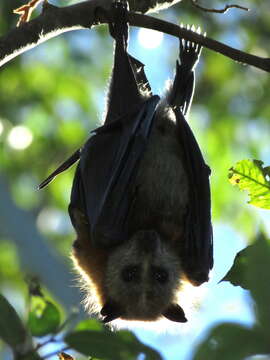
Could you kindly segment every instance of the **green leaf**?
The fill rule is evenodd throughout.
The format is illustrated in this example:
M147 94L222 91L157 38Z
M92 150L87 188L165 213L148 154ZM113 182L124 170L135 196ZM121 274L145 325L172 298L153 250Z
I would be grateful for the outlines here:
M99 331L103 331L104 329L100 321L93 319L87 319L80 322L76 325L75 331L88 330Z
M221 281L229 281L232 285L236 286L240 286L245 289L249 289L249 285L247 277L247 273L249 265L248 257L251 256L254 250L254 245L251 245L237 253L236 258L235 256L234 262L231 268L225 276Z
M25 355L17 354L19 355L15 356L15 360L42 360L42 359L37 353L33 351L34 352L29 353Z
M161 355L156 351L150 347L143 344L142 344L132 332L123 330L117 332L118 337L120 337L126 344L133 352L138 354L142 353L145 355L145 359L153 360L162 359Z
M33 309L29 314L28 323L29 328L33 336L39 336L37 337L44 336L56 332L60 324L61 316L60 318L60 313L57 307L52 303L48 301L44 301L43 304L39 302Z
M24 344L27 338L28 334L15 310L6 299L5 297L0 294L0 338L12 347L17 347Z
M268 335L270 332L270 313L269 309L270 299L270 240L261 232L256 238L254 244L249 246L237 254L232 267L230 270L222 280L223 281L229 281L234 285L239 285L243 288L250 290L252 296L256 304L256 312L259 323Z
M212 329L206 340L201 344L198 347L192 360L212 359L210 360L242 360L248 356L256 354L262 354L269 353L270 349L269 343L259 330L246 328L240 325L231 323L224 323Z
M270 327L270 246L269 242L263 233L260 233L257 237L256 241L254 245L252 254L250 254L248 261L249 262L248 275L248 279L250 286L250 291L253 298L256 304L256 312L258 321L269 341Z
M135 335L126 331L122 331L114 333L108 331L100 332L85 330L83 331L79 331L68 334L64 339L67 344L75 350L85 355L106 360L134 360L139 354L143 353L147 356L144 358L151 360L158 360L162 358L157 352L139 342Z
M235 166L230 169L228 174L229 180L233 185L237 185L240 190L245 190L249 192L250 199L249 203L255 206L266 209L270 209L270 183L269 179L270 173L270 167L263 167L263 162L258 160L243 160L238 162Z

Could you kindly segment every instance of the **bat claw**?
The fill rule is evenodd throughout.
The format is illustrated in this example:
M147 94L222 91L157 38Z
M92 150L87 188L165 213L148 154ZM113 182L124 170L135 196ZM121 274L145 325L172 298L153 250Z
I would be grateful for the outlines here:
M181 64L185 66L189 66L191 69L195 66L199 59L202 47L201 45L189 40L184 39L180 39L180 56ZM198 34L201 34L201 29L199 25L196 29L195 25L191 25L191 26L188 24L184 26L181 23L181 28L185 28L188 30Z

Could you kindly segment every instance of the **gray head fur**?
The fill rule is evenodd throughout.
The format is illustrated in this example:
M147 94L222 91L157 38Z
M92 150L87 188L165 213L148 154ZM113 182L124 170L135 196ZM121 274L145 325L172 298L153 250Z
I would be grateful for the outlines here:
M157 232L149 230L136 232L132 237L114 250L109 257L105 277L106 294L108 298L109 308L123 319L132 320L143 320L148 321L155 320L166 314L173 304L175 308L175 295L179 289L180 285L181 267L179 259L169 247L167 243L161 239ZM184 313L182 321L185 321Z

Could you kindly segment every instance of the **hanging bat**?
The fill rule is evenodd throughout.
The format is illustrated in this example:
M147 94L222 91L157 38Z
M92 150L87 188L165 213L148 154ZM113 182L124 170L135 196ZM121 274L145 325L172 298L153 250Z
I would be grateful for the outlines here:
M213 265L213 249L210 207L209 167L205 163L197 142L185 118L192 102L194 83L194 69L199 58L201 46L180 39L180 62L177 61L175 78L164 98L153 95L144 71L144 65L127 53L128 32L126 3L121 1L113 4L113 17L109 22L109 30L115 41L114 63L109 89L107 110L104 125L94 130L84 146L78 150L41 184L40 188L44 187L58 174L79 160L73 183L69 214L77 235L73 248L72 258L83 279L91 312L99 313L105 324L116 319L154 321L162 317L178 322L187 322L184 311L177 302L182 280L186 279L197 286L208 280L208 274Z

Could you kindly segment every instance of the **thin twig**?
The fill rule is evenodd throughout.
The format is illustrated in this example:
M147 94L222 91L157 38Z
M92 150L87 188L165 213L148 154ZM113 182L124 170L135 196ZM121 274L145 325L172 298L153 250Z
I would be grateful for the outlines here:
M235 8L246 11L250 11L250 9L246 7L239 5L234 4L230 5L226 5L223 9L218 9L206 8L202 6L197 3L197 0L190 0L192 4L192 5L201 10L207 12L215 13L219 13L223 14L227 12L229 9L234 8Z
M174 24L155 18L145 15L134 13L129 13L128 18L130 20L130 24L136 26L155 30L166 33L179 38L183 38L192 42L196 43L221 54L243 64L248 64L258 68L265 71L270 72L270 58L264 58L244 52L224 44L218 41L198 33L192 31Z
M37 345L34 350L37 351L41 349L43 347L49 344L50 343L54 343L58 341L56 340L54 335L53 334L50 338L42 343L37 344Z

